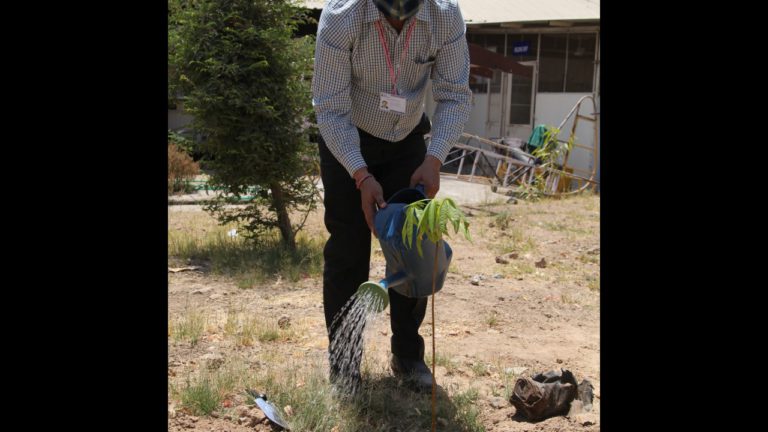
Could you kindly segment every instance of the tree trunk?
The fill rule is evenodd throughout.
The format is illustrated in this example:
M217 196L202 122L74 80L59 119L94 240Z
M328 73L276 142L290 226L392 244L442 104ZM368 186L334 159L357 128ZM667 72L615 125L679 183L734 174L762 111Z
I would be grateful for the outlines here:
M296 246L295 239L286 205L283 196L283 190L281 184L274 182L269 184L272 194L272 203L277 214L278 218L278 227L281 233L283 244L291 250L295 250Z

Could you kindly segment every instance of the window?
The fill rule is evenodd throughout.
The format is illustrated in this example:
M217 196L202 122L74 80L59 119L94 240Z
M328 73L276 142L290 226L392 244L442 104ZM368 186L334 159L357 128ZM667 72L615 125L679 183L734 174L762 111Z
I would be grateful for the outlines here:
M512 75L512 81L510 107L510 113L509 124L531 124L531 117L532 111L531 107L532 93L532 79L521 75Z
M539 81L539 92L592 92L595 69L595 63L596 33L574 33L572 34L541 34L541 43Z
M565 68L565 59L567 39L567 35L563 34L541 34L541 40L539 83L539 92L563 92L564 88Z
M500 53L504 53L505 47L505 34L467 34L467 39L468 43L472 43L480 46L490 51ZM488 93L489 89L488 83L490 82L490 91L493 93L499 93L501 90L501 82L500 75L494 74L493 80L491 79L477 75L470 75L469 86L473 93L478 94Z
M513 75L511 79L511 95L509 115L509 124L531 124L532 118L531 106L532 102L532 79L530 78L518 75ZM531 61L536 60L537 56L539 34L507 34L506 55L518 62Z
M569 40L568 60L565 89L566 92L591 92L593 85L595 58L596 34L571 34Z

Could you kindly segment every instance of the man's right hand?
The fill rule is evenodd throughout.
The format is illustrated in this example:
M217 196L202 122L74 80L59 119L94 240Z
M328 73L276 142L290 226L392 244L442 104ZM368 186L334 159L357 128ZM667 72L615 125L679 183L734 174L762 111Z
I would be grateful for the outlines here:
M367 223L371 232L378 238L373 221L377 210L376 207L382 208L386 207L386 203L383 197L383 189L374 176L364 180L360 186L361 200L362 209ZM369 175L367 168L361 168L355 172L353 176L356 182L364 178Z

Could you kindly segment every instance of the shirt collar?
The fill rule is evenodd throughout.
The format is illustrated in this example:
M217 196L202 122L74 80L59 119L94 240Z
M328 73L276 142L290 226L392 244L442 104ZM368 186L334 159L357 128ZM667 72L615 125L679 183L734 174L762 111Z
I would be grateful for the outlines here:
M367 0L367 6L365 18L365 22L371 22L383 19L386 19L381 12L377 9L372 0ZM423 21L429 22L430 20L428 9L426 5L426 0L422 4L419 10L415 16L418 20ZM409 19L405 21L411 21L410 17Z

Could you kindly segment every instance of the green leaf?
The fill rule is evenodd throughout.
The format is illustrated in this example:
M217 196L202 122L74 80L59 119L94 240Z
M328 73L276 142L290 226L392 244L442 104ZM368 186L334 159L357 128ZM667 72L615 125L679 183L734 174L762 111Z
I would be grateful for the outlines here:
M422 210L420 209L417 214L419 221L418 225L417 240L420 240L428 230L429 216L428 218L430 208L428 204L426 208Z
M412 247L413 237L416 230L415 238L419 255L423 257L422 242L425 236L432 242L436 244L442 239L444 234L449 234L448 223L452 225L456 234L461 233L471 242L471 236L469 232L469 223L454 201L448 197L443 199L423 200L408 205L405 210L406 214L402 234L406 247Z
M438 220L439 222L440 201L436 200L432 200L428 206L431 207L431 211L429 215L429 219L427 229L427 236L429 240L435 243L440 239L439 229Z
M410 249L412 246L412 242L413 226L415 223L415 208L408 206L404 210L406 216L401 233L403 240L405 246Z

